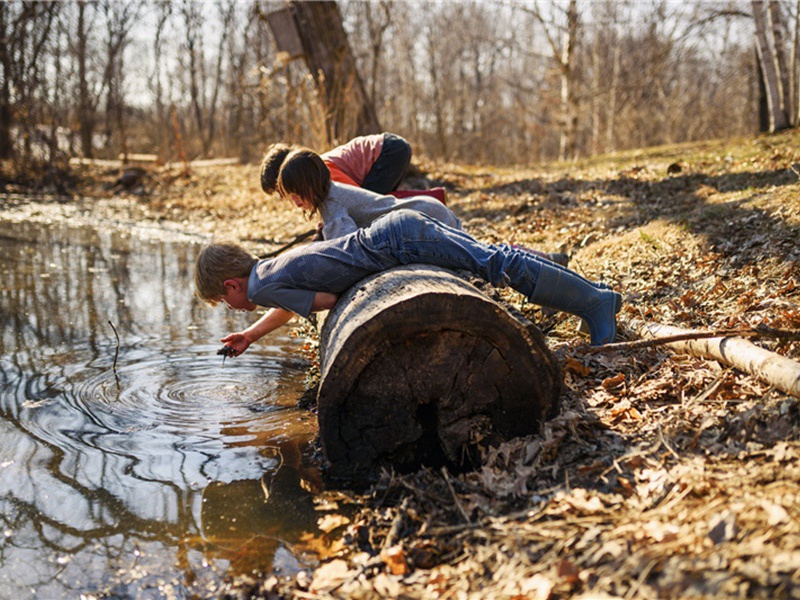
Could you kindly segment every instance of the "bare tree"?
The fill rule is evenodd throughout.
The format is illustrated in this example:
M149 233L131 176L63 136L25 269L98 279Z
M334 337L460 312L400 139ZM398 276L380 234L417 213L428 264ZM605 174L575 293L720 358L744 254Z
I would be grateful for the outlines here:
M784 102L783 85L784 77L780 70L782 65L778 57L782 54L776 43L780 41L774 38L776 23L779 23L777 12L770 11L766 13L763 0L752 0L752 8L755 25L756 45L764 82L770 119L769 128L771 132L779 131L788 127L790 123ZM768 21L774 24L770 31L768 27Z
M150 88L153 94L154 106L154 137L159 149L159 154L165 155L168 142L168 132L170 128L170 121L169 108L165 98L164 84L162 79L164 50L166 41L167 26L172 16L173 5L171 0L158 0L155 5L156 15L156 22L152 41L153 57L150 79Z
M131 29L137 21L144 5L142 0L104 0L99 4L105 17L106 33L105 43L106 55L106 65L104 75L104 88L106 92L106 105L105 118L106 142L107 148L111 143L112 136L115 130L119 133L119 144L123 154L127 156L127 139L125 130L124 111L124 99L123 95L125 74L124 56L129 39Z
M92 92L89 73L90 33L95 13L93 4L79 2L77 6L77 14L75 34L72 50L77 66L78 77L77 106L78 121L82 154L89 159L93 157L93 143L97 119L96 114L96 109L100 96Z
M22 140L23 157L30 157L33 141L37 136L36 123L38 115L36 101L41 93L45 60L54 31L53 23L61 7L58 3L4 3L0 7L0 47L0 64L3 76L3 83L0 87L0 141L7 141L0 151L0 155L7 158L14 156L13 129L17 128L16 138Z
M330 142L343 141L355 134L378 133L381 129L374 107L367 97L343 24L342 17L335 1L304 2L292 0L289 4L289 9L301 41L305 60L311 73L319 87L328 118Z
M10 3L0 3L0 68L2 72L2 78L0 82L0 159L7 159L12 157L12 100L11 93L12 59L10 52L12 27L10 22L12 17L11 7Z
M575 75L575 59L579 21L577 6L577 0L570 0L564 14L565 22L560 24L553 16L544 14L536 0L529 6L523 6L523 10L530 13L543 26L545 35L560 73L561 87L561 138L559 152L559 159L574 158L576 151L576 142L575 138L578 118Z

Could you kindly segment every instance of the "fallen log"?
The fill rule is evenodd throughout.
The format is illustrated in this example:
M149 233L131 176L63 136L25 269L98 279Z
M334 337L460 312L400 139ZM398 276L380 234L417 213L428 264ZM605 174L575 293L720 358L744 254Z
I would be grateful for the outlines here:
M356 479L376 473L382 466L403 471L424 465L470 466L477 457L478 446L538 431L542 421L555 414L562 382L559 366L549 351L540 332L531 323L518 318L463 279L446 270L424 265L397 268L366 279L343 296L327 317L320 331L321 378L317 399L321 445L329 464L329 476Z
M792 396L800 397L800 364L796 361L759 347L747 340L737 337L719 337L684 339L665 344L675 350L703 358L711 358L755 376L778 389ZM656 339L668 337L691 337L693 333L700 337L704 333L635 319L620 322L621 328L627 330L630 336L645 339Z

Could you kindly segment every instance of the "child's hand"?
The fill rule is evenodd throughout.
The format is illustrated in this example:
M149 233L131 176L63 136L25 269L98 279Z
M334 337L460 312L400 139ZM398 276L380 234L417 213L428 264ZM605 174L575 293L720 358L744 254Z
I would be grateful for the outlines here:
M220 340L226 347L230 348L233 352L228 354L231 356L238 356L247 350L251 343L244 333L238 332L236 333L232 333L228 335Z
M312 242L318 242L326 238L322 235L322 231L325 227L325 223L321 221L317 225L317 229L314 233L314 237L310 238Z

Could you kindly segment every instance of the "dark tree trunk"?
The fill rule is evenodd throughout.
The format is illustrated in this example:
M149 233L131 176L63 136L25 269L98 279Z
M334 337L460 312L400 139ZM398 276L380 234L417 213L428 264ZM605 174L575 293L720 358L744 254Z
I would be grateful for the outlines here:
M9 54L10 36L7 32L11 29L8 20L9 6L4 3L0 5L0 69L2 73L2 79L0 83L0 159L11 158L13 154L11 134L12 126L11 95L11 58Z
M383 467L406 470L425 465L473 466L480 447L513 437L538 432L542 421L552 416L557 409L561 383L560 369L545 344L542 335L531 323L522 321L466 281L445 270L423 265L394 269L368 279L353 288L337 304L322 326L320 338L322 376L318 394L320 437L332 478L367 479Z
M381 129L373 106L366 94L342 21L342 17L336 2L330 1L311 2L293 1L288 4L301 41L306 63L322 93L331 138L330 142L342 143L354 135L379 133Z

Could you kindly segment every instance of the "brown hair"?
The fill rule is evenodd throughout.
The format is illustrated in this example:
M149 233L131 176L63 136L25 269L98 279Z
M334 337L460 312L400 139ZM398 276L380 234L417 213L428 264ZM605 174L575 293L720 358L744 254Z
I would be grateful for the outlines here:
M275 192L277 187L278 174L285 158L294 148L289 145L281 142L277 142L269 146L262 160L260 174L260 179L262 190L267 194L271 194Z
M284 160L279 173L277 186L279 194L284 197L295 194L312 205L311 214L315 213L327 197L330 191L331 183L330 171L318 154L307 148L298 148L291 151Z
M203 249L197 257L195 272L195 281L196 293L199 298L211 306L217 306L220 298L225 295L224 281L234 277L249 277L251 271L258 259L239 245L231 243L214 243Z

